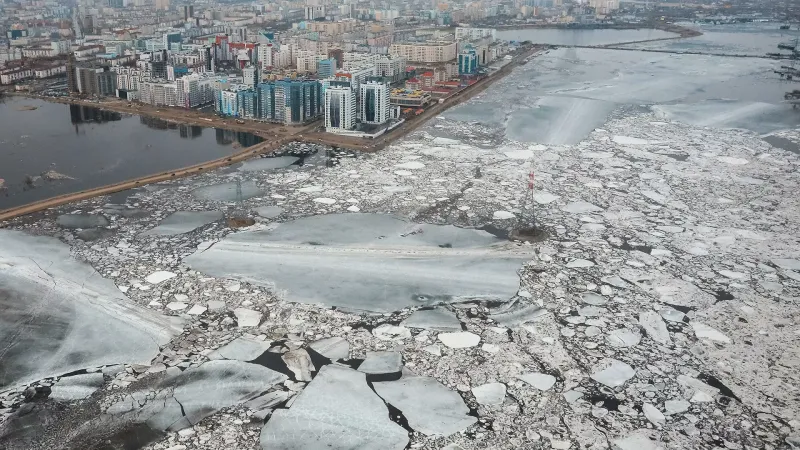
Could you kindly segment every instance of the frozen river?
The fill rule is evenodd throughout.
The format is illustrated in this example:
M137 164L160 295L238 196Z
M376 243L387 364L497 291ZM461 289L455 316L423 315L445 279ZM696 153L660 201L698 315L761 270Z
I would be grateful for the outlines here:
M447 121L478 124L495 139L500 136L516 141L548 145L576 144L615 115L651 110L665 119L681 121L692 125L722 128L743 128L763 134L800 125L800 117L783 100L783 94L789 88L773 72L781 63L770 59L668 54L601 49L559 48L540 56L518 69L516 74L502 80L474 100L442 114ZM771 40L773 46L780 42L779 37L757 28L737 32L738 41L748 41L748 35L761 42ZM570 32L577 36L568 44L591 40L587 36L599 31L620 33L614 38L602 39L602 43L627 40L622 30L578 30ZM708 31L701 42L719 42L731 31L721 32L724 37L717 37L718 29ZM713 52L718 49L712 44L702 45L695 41L691 50ZM519 30L544 35L560 35L566 30ZM671 40L652 43L656 47L666 42L679 44L686 40ZM732 52L740 52L734 41L729 46Z
M0 446L4 449L338 449L607 449L784 448L800 441L797 299L800 295L800 199L797 195L798 115L779 101L785 88L773 77L769 60L592 49L558 49L535 58L483 92L374 154L317 151L302 143L288 144L282 155L153 185L129 195L96 198L45 211L34 220L14 220L0 236ZM223 216L238 197L237 209L256 222L247 229L232 229ZM539 241L507 240L508 232L529 227L535 210Z
M575 30L548 28L527 28L523 29L502 30L498 32L498 38L511 41L529 41L539 44L562 45L577 45L584 46L603 45L627 42L674 37L678 34L660 30L650 29L617 30L609 29L597 29Z

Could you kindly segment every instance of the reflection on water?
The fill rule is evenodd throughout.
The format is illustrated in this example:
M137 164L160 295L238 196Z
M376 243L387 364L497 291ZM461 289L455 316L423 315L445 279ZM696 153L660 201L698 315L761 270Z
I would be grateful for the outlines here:
M235 142L244 147L248 147L259 143L264 140L260 137L250 133L219 129L215 129L217 143L221 145L229 145Z
M95 123L104 123L112 121L118 121L122 120L122 114L115 112L102 110L97 108L70 104L69 107L70 119L72 124Z
M79 191L204 162L226 156L262 141L260 137L247 133L216 130L211 134L202 127L178 124L151 117L143 117L101 110L90 106L58 104L10 96L0 106L0 176L4 181L4 189L0 190L0 209L16 206L67 193ZM62 179L41 176L51 171L70 177Z
M141 123L149 128L157 130L177 130L181 138L188 139L194 139L202 136L203 127L183 124L178 124L154 117L140 116L140 123Z

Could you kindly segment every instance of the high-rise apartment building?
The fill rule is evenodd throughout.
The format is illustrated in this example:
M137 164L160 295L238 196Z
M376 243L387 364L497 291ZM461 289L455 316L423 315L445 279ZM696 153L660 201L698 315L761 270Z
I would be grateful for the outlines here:
M348 82L343 82L332 81L325 92L325 127L327 132L340 133L348 130L352 130L355 126L356 112L356 102L354 93L352 88Z
M317 76L321 79L333 77L336 72L337 68L337 64L336 59L331 58L321 60L317 64Z
M258 68L254 66L248 66L243 69L243 80L244 84L251 87L255 87L260 81L259 72Z
M473 75L477 72L478 64L478 58L475 49L468 45L458 56L458 69L459 75Z
M400 56L411 62L423 62L428 63L447 62L456 59L457 51L457 42L432 42L423 44L411 43L402 43L392 44L389 50L389 54Z
M243 85L236 85L223 89L219 87L215 106L218 113L226 115L290 124L299 124L317 118L322 112L321 85L317 80L291 80L287 79L266 83L261 83L254 87ZM236 95L230 94L235 91Z
M360 85L360 93L358 103L358 111L359 119L364 123L377 125L385 123L389 120L390 104L389 86L383 82L373 81L368 81Z
M375 61L375 76L381 77L388 80L393 83L401 81L405 76L407 66L407 62L404 57L396 56L385 56Z

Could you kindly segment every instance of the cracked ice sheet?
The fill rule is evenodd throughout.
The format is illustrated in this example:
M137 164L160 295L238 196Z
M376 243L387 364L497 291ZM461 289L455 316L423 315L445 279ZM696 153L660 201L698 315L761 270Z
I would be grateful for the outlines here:
M53 238L31 236L20 232L0 230L0 308L3 312L0 319L0 387L21 384L81 369L119 363L149 364L160 348L181 331L180 321L138 307L124 296L111 281L103 278L91 266L72 259L68 246Z
M315 303L360 311L390 312L409 306L424 306L470 298L506 300L515 294L519 286L518 270L528 257L497 245L503 241L485 232L448 226L409 223L392 216L376 214L344 214L340 215L312 216L281 224L273 230L233 233L207 250L193 254L184 261L195 269L219 277L239 278L245 281L265 285L276 284L278 289L287 289L286 300L304 303ZM313 282L309 282L309 267L313 267ZM447 243L450 248L440 248Z
M266 450L314 450L322 448L333 450L401 450L408 444L408 435L401 427L390 421L386 404L367 386L365 374L341 366L329 365L323 367L318 374L299 395L290 408L276 410L261 432L260 440L262 448Z

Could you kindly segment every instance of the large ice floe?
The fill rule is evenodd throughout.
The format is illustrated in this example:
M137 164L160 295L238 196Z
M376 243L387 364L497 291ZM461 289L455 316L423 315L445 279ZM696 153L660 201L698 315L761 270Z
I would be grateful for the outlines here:
M0 308L3 312L0 316L0 389L91 367L124 363L147 364L158 354L160 346L165 344L180 331L180 322L131 303L112 282L104 278L89 265L75 260L70 255L68 246L51 237L35 237L16 231L0 230Z
M467 299L506 300L518 290L519 282L516 272L527 257L504 250L500 240L487 232L440 225L414 224L389 215L373 214L348 214L315 216L283 223L270 230L231 234L222 241L187 258L186 262L195 269L214 276L238 278L262 285L276 284L277 289L287 289L286 300L308 303L316 303L354 310L389 312L409 306L426 306L443 302L462 301Z

